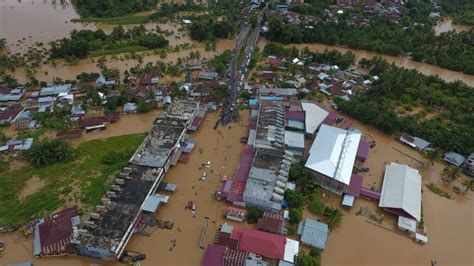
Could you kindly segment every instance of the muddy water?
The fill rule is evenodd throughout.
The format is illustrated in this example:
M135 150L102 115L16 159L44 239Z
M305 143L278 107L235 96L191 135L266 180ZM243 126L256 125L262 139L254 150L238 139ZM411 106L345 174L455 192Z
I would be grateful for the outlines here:
M7 39L7 47L11 53L25 52L28 46L32 45L36 42L40 42L47 43L53 40L68 36L71 30L76 29L83 29L85 28L92 29L95 27L89 26L84 26L80 24L70 22L71 19L79 18L79 17L69 0L64 1L38 0L17 1L15 0L0 0L0 36ZM24 43L17 46L19 40L24 39Z
M69 79L74 79L80 72L100 72L96 65L93 58L88 58L81 61L75 65L70 65L61 60L56 61L56 66L48 65L43 65L39 68L37 70L36 78L41 81L51 82L56 76L64 80ZM165 59L161 59L159 55L149 55L144 57L143 64L144 65L150 62L155 63L158 61L169 62L176 62L178 57L185 58L192 51L199 51L202 58L211 58L220 53L226 49L232 49L234 46L234 40L224 40L217 42L216 51L205 51L204 45L198 44L196 49L186 50L181 50L180 52L168 54ZM110 67L114 67L119 69L121 73L137 65L137 62L133 60L124 60L114 59L110 56L107 56L109 62L106 64ZM21 83L27 82L26 81L25 69L17 69L13 74L16 79ZM152 52L146 52L150 54Z
M425 246L417 244L406 234L402 233L396 229L397 222L396 217L378 210L377 203L362 199L357 199L355 205L350 211L346 210L342 223L330 235L326 249L322 254L322 265L429 265L432 259L436 260L439 265L453 265L466 266L474 264L474 243L472 237L474 233L473 225L474 219L474 206L471 192L466 197L458 196L456 200L449 200L441 197L431 192L423 185L423 191L422 195L424 218L429 241ZM369 140L375 140L377 144L375 148L370 150L368 159L364 165L370 168L370 172L364 175L364 186L373 186L377 189L381 189L384 167L385 163L397 162L409 165L420 170L424 184L432 182L441 184L440 176L444 165L438 162L433 166L417 152L370 127L355 123L358 128L362 130ZM385 217L381 227L370 222L365 217L354 215L362 207L366 207L379 217ZM340 207L340 198L333 196L330 200L331 205Z
M434 31L436 35L440 35L442 33L452 31L456 31L458 32L463 31L467 31L473 29L474 29L474 26L464 25L453 24L452 19L450 18L444 18L439 21L433 28Z
M224 220L222 214L226 203L214 200L213 193L223 185L220 179L223 175L233 176L238 164L243 148L239 138L246 136L248 128L246 127L249 116L247 112L241 114L242 122L234 124L230 127L218 128L219 132L213 129L218 113L209 113L198 131L189 136L198 142L191 154L189 162L179 163L170 169L163 180L177 184L177 191L172 193L169 202L158 210L157 218L171 218L175 224L172 230L155 229L150 237L134 236L127 249L134 250L146 253L147 259L140 265L200 265L204 250L199 247L199 241L206 221L205 217L209 217L207 232L204 236L202 244L206 246L211 243L219 224L227 223L245 227L247 224ZM100 263L106 265L117 265L113 263L100 262L78 257L64 257L39 259L31 257L32 239L25 240L17 233L0 235L0 239L6 241L7 248L3 256L0 256L0 265L29 261L33 261L34 265L44 266L69 265L87 266L91 263ZM193 200L197 206L196 218L188 211L183 208L189 200ZM204 170L199 170L200 164L211 160L211 168ZM204 181L197 180L205 170L208 174L208 179ZM170 239L176 239L176 247L170 252ZM127 121L125 117L120 121ZM198 152L202 149L202 153Z
M137 250L144 251L147 255L147 259L141 265L200 265L204 251L199 245L206 247L212 241L219 224L226 222L239 226L249 226L249 225L222 219L222 213L226 203L214 200L213 193L223 185L220 179L223 175L233 176L238 164L244 144L240 144L240 138L248 133L246 123L233 124L231 128L219 128L220 133L213 129L218 113L207 114L205 122L197 132L189 136L198 142L187 163L180 163L169 171L165 176L164 181L178 184L177 190L171 196L169 203L161 207L157 215L158 219L171 218L174 222L174 228L170 230L156 229L150 237L134 237L127 248L131 250ZM196 218L189 211L183 208L191 199L197 206ZM200 165L211 160L211 169L199 169ZM204 172L208 172L208 179L204 181L197 180ZM208 226L202 242L200 242L202 233L207 222ZM247 121L249 116L246 112L242 114L243 121ZM176 239L176 245L172 250L171 239ZM202 148L202 154L198 151Z
M73 140L72 144L75 146L79 145L81 143L96 139L103 139L118 136L124 135L144 133L148 132L152 129L154 120L160 115L162 111L156 110L147 113L141 114L135 114L125 115L121 116L117 122L107 125L106 129L98 132L83 133L82 137L78 139Z
M415 69L422 73L426 75L437 75L441 78L449 82L457 80L461 80L470 86L474 86L474 75L462 74L464 73L449 70L433 65L417 62L406 57L399 56L399 57L384 55L373 52L362 50L356 50L337 46L333 46L316 43L309 44L292 44L287 47L292 47L294 46L300 49L307 47L311 50L316 51L332 50L336 50L343 53L349 51L353 52L356 56L357 59L366 58L370 59L377 56L383 58L389 62L394 64L399 67L403 67L409 69ZM258 45L262 50L267 42L265 39L260 39Z

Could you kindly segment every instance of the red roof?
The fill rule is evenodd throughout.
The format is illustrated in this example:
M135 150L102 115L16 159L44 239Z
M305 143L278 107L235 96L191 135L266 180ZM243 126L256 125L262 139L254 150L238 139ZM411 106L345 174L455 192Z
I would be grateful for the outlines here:
M305 112L303 111L286 111L285 114L286 119L291 120L297 120L304 121L305 119Z
M263 231L275 234L284 235L288 234L287 233L286 226L286 222L284 217L283 214L277 213L275 213L265 212L262 217L258 220L257 225L257 229Z
M74 206L63 210L45 218L43 223L38 226L40 239L41 251L41 255L48 255L63 254L72 253L72 248L70 242L72 238L73 232L73 227L72 218L78 216L77 211L77 206Z
M239 249L245 251L257 254L268 258L277 259L283 259L284 255L286 240L284 236L277 235L256 230L252 229L244 229L241 235L239 243Z
M360 195L362 185L363 177L359 175L355 174L352 174L351 178L347 191L347 193L356 197L359 197Z
M11 120L15 119L22 110L21 108L11 108L1 113L0 114L0 121L3 120Z
M91 118L86 118L80 121L80 124L81 128L91 127L96 126L103 125L104 123L105 122L103 117L89 117Z
M352 122L348 121L350 120L345 119L339 126L339 128L341 128L347 130L352 127Z
M73 129L69 130L65 130L57 132L56 137L57 138L63 139L66 138L77 138L81 136L82 132L82 130L80 129Z
M209 244L204 255L202 265L205 266L220 266L222 265L222 261L224 254L228 248L227 246L217 245L213 244Z
M115 122L119 120L120 116L118 112L114 112L109 114L104 117L104 122L108 122L111 123Z

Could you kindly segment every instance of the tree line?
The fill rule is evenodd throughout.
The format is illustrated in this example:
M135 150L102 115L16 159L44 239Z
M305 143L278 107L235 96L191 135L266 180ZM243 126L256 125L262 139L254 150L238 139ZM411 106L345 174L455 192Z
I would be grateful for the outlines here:
M102 17L100 18L109 17L121 16L125 15L138 12L151 10L155 9L159 1L160 0L132 0L134 1L126 0L73 0L72 2L77 11L81 17Z
M92 51L111 50L115 50L133 47L141 47L145 49L157 49L166 47L168 45L168 41L161 35L148 32L142 24L127 31L121 26L116 27L110 35L105 34L102 30L93 31L91 30L72 30L70 38L65 38L51 43L50 56L52 59L59 58L77 58L81 59L87 57Z
M474 152L474 105L474 99L473 88L460 81L448 83L435 76L425 76L415 70L409 70L391 65L382 59L378 58L371 60L363 60L371 67L370 74L379 76L380 80L371 86L367 91L357 98L350 101L336 100L338 106L341 111L363 122L374 126L386 133L405 132L426 139L436 146L446 150L453 151L467 155ZM400 106L411 112L405 113L399 112ZM413 112L414 107L422 108L420 112Z

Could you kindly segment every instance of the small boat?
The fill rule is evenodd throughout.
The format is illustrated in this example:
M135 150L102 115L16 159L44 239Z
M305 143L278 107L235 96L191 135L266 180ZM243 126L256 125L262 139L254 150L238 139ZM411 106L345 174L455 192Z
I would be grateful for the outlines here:
M4 241L0 241L0 251L6 250L5 249L5 242Z

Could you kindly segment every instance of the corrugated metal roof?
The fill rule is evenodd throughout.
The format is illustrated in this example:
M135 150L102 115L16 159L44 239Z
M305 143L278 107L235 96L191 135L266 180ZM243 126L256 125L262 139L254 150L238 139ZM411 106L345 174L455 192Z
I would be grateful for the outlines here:
M294 148L304 149L304 134L302 133L291 131L285 131L284 141L286 146Z
M355 159L361 136L361 134L356 132L351 132L338 128L326 125L322 125L309 151L310 154L306 163L305 167L334 179L349 186Z
M311 219L306 219L300 223L298 228L298 232L301 236L301 242L310 246L323 250L326 244L329 232L329 228L328 225Z
M406 165L402 165L394 163L390 163L392 164L386 165L380 201L379 202L379 207L384 208L394 208L403 210L415 219L419 221L421 218L421 177L416 169L411 168Z
M302 101L302 107L305 112L305 121L306 133L310 134L314 134L316 130L322 123L329 114L330 113L326 110L311 102L306 102Z

